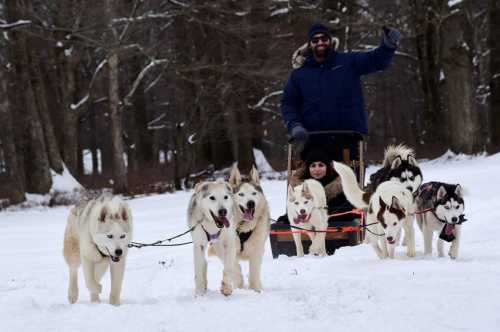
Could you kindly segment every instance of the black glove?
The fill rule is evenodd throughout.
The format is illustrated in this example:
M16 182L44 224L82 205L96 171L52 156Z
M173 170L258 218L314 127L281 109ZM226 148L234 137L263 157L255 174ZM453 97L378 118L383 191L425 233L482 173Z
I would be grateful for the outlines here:
M402 35L400 31L394 28L390 28L385 26L383 27L384 37L383 41L385 45L391 48L397 48L402 37Z
M290 132L291 138L291 143L295 145L298 152L302 151L308 139L309 134L308 133L306 129L300 125L296 125L298 126L293 127Z

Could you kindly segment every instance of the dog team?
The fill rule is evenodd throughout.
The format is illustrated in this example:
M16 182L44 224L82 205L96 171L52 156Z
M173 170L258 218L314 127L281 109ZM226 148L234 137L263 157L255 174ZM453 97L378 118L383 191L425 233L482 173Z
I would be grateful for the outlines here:
M423 178L413 150L403 145L397 145L386 148L382 168L370 177L370 183L365 192L359 187L353 170L345 164L333 161L332 166L339 176L345 196L354 207L365 210L366 222L365 243L371 245L379 258L392 258L404 232L403 244L409 257L415 257L414 215L424 238L424 254L432 255L432 243L434 231L438 233L437 248L439 257L444 256L443 247L445 241L451 242L449 257L457 259L461 232L461 223L465 221L463 193L460 185L436 182L422 183ZM229 297L234 287L243 288L245 284L239 261L248 261L249 267L248 288L258 292L262 291L261 266L270 227L269 207L260 184L259 174L253 167L247 179L243 179L238 168L234 165L228 181L205 181L197 184L189 202L187 217L193 241L195 295L204 295L207 291L207 256L217 256L223 264L220 292ZM131 211L127 203L119 197L104 193L99 198L83 201L70 211L65 231L63 254L69 269L68 302L75 303L78 298L78 269L82 264L84 279L92 302L98 302L102 287L100 282L105 272L110 269L111 281L110 304L119 305L128 247L132 239L133 224ZM297 186L288 185L287 204L287 213L290 225L306 229L311 240L310 253L319 256L325 256L325 232L328 227L327 201L323 185L315 179L307 179ZM297 256L304 256L300 232L293 234Z

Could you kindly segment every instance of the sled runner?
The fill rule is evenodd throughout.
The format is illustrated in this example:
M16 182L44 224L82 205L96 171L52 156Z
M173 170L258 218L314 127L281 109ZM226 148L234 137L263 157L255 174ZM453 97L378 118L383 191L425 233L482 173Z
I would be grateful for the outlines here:
M333 160L342 162L352 167L356 173L360 186L363 187L364 173L365 169L364 162L364 141L361 133L349 131L320 131L309 133L310 137L302 155L307 155L307 151L313 148L320 148L328 154ZM354 246L359 244L364 240L363 223L364 225L363 212L352 207L342 194L329 203L328 214L328 226L325 243L327 254L332 256L336 249L346 246ZM287 220L281 220L271 224L270 241L273 258L278 258L279 255L296 256L296 249L292 233L302 233L302 244L304 248L304 253L308 254L311 242L304 229L291 228ZM297 159L294 155L291 142L288 145L287 188L292 174L292 169L296 169Z

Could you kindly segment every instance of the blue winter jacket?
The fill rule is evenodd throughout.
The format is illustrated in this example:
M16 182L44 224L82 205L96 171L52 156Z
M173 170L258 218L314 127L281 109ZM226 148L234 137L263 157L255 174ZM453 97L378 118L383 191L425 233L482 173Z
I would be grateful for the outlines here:
M284 90L281 105L281 112L288 130L289 130L301 123L308 131L329 130L352 130L367 134L367 118L364 109L364 103L360 76L389 68L395 49L387 47L383 42L376 48L366 52L357 52L341 53L331 50L323 63L317 63L311 53L307 58L303 66L294 70L291 74Z

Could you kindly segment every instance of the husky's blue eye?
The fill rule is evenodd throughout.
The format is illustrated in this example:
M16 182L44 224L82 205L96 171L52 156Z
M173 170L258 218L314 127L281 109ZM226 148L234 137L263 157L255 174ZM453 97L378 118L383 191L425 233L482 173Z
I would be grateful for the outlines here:
M122 239L123 239L127 236L124 234L119 237Z
M114 238L113 237L113 236L114 235L110 234L106 236L110 239Z

